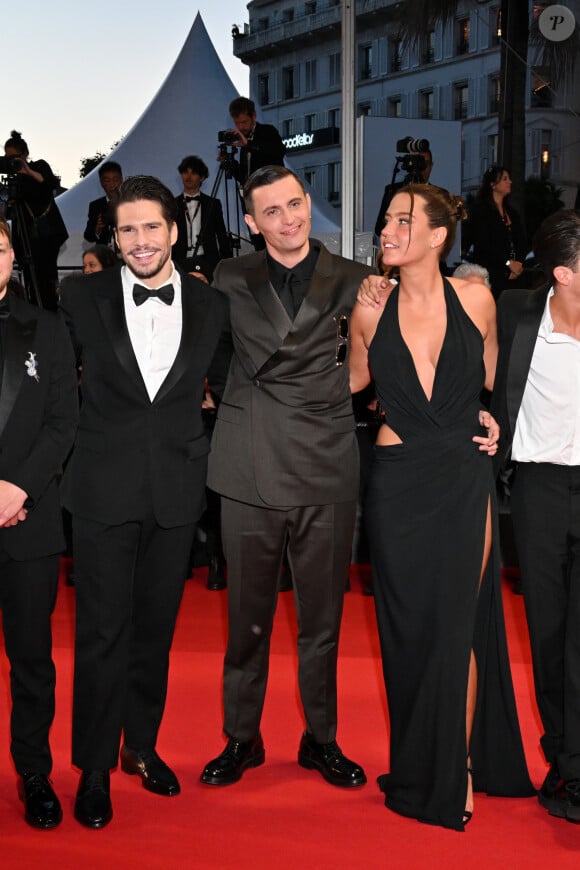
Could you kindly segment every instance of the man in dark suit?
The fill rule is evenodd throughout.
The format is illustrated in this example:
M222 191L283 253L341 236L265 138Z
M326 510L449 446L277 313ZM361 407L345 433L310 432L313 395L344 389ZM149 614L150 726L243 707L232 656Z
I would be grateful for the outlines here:
M186 272L201 273L208 281L212 280L214 270L220 259L232 257L232 245L225 227L221 202L201 192L201 186L209 173L207 166L198 156L190 155L183 159L178 168L183 184L183 193L176 197L177 222L178 238L172 250L173 260Z
M8 224L0 218L0 604L6 652L10 662L10 680L12 703L11 728L11 752L19 779L19 794L25 805L25 820L34 827L47 829L58 825L63 815L49 779L52 765L48 734L54 717L55 670L51 655L51 615L56 599L60 551L65 547L57 484L63 463L71 447L77 423L77 396L74 358L66 328L57 316L25 302L8 289L14 256Z
M266 687L269 647L281 564L286 545L294 579L299 625L299 683L306 724L297 759L303 767L317 769L331 784L350 787L365 783L364 770L344 756L336 743L336 673L339 629L350 558L358 487L359 465L347 364L348 321L360 282L370 271L364 266L330 254L318 241L310 238L310 200L297 176L283 167L269 166L254 172L244 187L249 229L263 234L267 250L219 263L213 283L229 297L234 356L213 439L208 485L222 495L222 532L228 571L229 635L224 667L225 751L207 765L200 778L205 784L224 785L237 781L245 769L263 764L264 754L260 723Z
M242 184L246 181L249 176L258 169L270 165L276 165L283 166L284 157L286 149L278 131L273 125L258 123L254 101L244 97L237 97L229 104L229 112L235 127L231 132L236 134L236 146L240 149L239 162L235 162L237 180Z
M501 425L500 451L497 456L498 470L509 454L516 467L511 496L511 509L516 545L519 558L532 653L536 697L544 731L540 742L550 767L537 799L551 814L580 823L580 395L577 382L580 365L580 213L564 210L549 216L540 227L534 240L533 250L550 283L534 291L505 290L498 301L499 357L491 410Z
M64 505L72 513L77 605L73 715L73 761L82 771L75 807L77 821L96 829L110 822L109 770L117 764L121 731L125 736L120 758L123 771L138 775L147 790L170 797L180 791L176 776L155 751L166 695L169 651L189 562L195 524L203 510L209 443L204 431L201 408L206 373L212 385L224 384L229 359L220 355L212 367L227 314L227 301L203 283L174 269L170 252L177 236L173 195L158 179L138 175L123 182L115 208L116 238L125 266L68 281L61 300L82 369L82 405L78 437L63 482Z
M109 246L114 243L114 226L112 208L117 196L119 188L123 180L121 165L115 161L107 161L100 165L98 171L100 184L106 195L90 202L86 227L84 233L85 240L94 243L99 243Z

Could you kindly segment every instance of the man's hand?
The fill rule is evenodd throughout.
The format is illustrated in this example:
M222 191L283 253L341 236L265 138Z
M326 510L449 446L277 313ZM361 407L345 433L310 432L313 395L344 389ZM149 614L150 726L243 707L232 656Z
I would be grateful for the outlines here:
M365 306L379 308L384 306L387 298L385 292L391 285L388 279L384 276L370 275L364 279L359 288L357 296L357 302Z
M26 520L26 511L23 507L24 503L29 496L26 492L16 485L4 480L0 480L0 527L6 527L15 525L20 521Z
M487 411L481 410L479 413L479 422L481 426L487 430L487 437L483 436L474 436L472 440L479 445L479 450L485 452L490 456L496 455L498 448L498 444L500 432L500 428L494 417Z
M510 272L508 280L513 280L519 277L523 271L523 265L520 261L514 260L509 260L509 267Z

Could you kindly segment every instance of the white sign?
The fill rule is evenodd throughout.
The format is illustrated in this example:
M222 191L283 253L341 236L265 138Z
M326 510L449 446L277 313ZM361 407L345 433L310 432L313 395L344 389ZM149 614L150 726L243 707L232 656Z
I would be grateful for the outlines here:
M571 36L575 28L575 18L573 12L567 7L560 5L550 5L543 10L538 20L538 24L540 31L544 37L550 41L559 42L566 40Z
M312 145L314 138L314 133L299 133L290 138L283 139L283 143L288 150L294 148Z

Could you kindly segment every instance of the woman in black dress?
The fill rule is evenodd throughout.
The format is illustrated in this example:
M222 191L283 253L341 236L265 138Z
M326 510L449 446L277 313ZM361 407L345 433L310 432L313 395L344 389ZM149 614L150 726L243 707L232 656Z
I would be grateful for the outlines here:
M457 222L465 216L459 199L432 185L407 185L392 199L381 238L384 267L399 266L400 282L393 288L383 283L380 307L357 305L351 323L351 388L357 392L373 377L386 421L379 431L368 489L366 511L377 616L390 718L390 773L378 779L388 807L404 815L461 831L471 816L473 804L472 786L492 794L533 795L524 759L507 656L498 561L492 544L497 536L491 454L495 451L494 439L480 429L480 420L490 424L479 403L481 388L492 387L497 349L494 302L489 290L479 283L443 278L438 265L453 246Z
M493 165L485 173L474 203L469 212L469 216L462 229L462 248L472 261L486 268L490 275L491 287L495 300L506 287L517 286L516 282L522 272L527 249L525 231L520 216L509 200L512 184L509 171L505 167Z

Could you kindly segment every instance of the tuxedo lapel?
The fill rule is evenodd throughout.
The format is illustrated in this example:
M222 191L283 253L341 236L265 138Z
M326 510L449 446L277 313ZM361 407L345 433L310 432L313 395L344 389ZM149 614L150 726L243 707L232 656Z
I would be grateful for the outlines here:
M102 288L96 296L96 304L103 322L106 334L112 345L122 367L137 384L148 398L146 387L137 362L128 331L124 309L122 283L120 271L114 276L113 283Z
M180 343L176 359L154 398L153 402L156 403L162 400L190 368L192 356L199 345L203 325L205 318L203 301L195 292L195 288L190 286L190 281L196 282L200 280L196 278L187 279L182 273L181 280L182 314L182 329Z
M270 281L268 271L265 252L257 264L250 267L247 272L247 285L251 294L274 329L280 340L284 340L291 328L292 322Z
M15 403L24 377L27 373L26 362L29 358L29 353L33 351L37 324L36 320L24 319L19 316L17 299L11 299L11 313L5 324L4 337L4 357L2 383L0 393L0 436L2 435ZM42 361L38 359L40 377Z
M539 328L547 296L547 288L543 288L531 294L526 304L520 312L515 330L509 359L506 388L506 395L509 423L511 432L515 432L515 426L528 376Z

